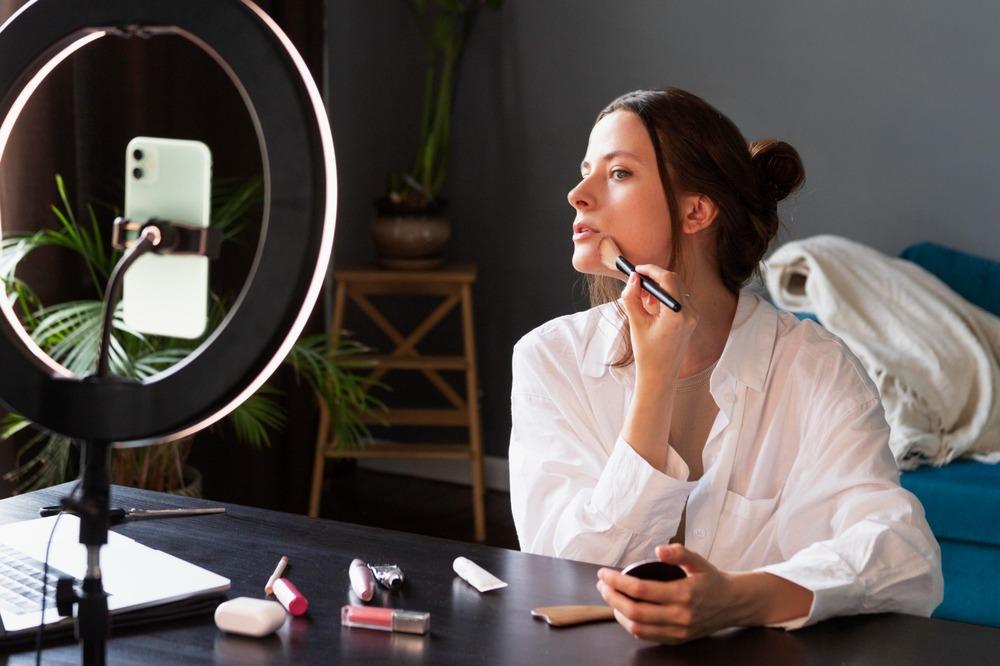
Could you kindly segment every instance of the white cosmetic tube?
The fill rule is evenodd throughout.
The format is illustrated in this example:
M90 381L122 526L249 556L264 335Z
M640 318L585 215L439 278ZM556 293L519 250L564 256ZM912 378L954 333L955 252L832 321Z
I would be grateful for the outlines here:
M456 574L469 583L480 592L485 592L506 587L508 584L502 581L478 565L466 558L461 556L454 559L453 568Z

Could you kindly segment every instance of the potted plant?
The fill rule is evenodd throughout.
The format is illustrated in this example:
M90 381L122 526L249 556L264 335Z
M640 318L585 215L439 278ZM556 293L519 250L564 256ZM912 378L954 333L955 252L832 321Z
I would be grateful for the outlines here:
M86 206L89 220L81 223L73 214L62 178L55 176L61 205L50 206L59 223L58 228L4 236L0 245L0 276L24 327L40 347L69 370L83 377L94 372L97 360L103 293L107 280L122 253L110 250L108 241L101 233L93 206ZM354 372L371 364L351 357L370 350L353 340L341 336L337 348L331 350L327 334L301 337L286 359L298 379L306 380L329 410L340 447L357 447L369 434L361 418L385 407L369 394L370 383ZM188 356L225 317L227 304L216 294L211 294L210 322L202 339L191 340L145 335L125 326L119 309L115 316L111 363L113 373L138 380L149 378ZM190 439L162 445L112 450L112 483L186 494L198 494L201 474L185 465L190 446ZM32 289L16 275L16 267L27 255L43 247L60 247L77 255L85 265L95 298L44 306ZM19 446L17 467L7 476L21 491L44 487L75 477L75 449L67 438L37 431ZM283 427L286 417L277 399L278 390L266 384L220 423L228 423L238 440L257 448L270 444L270 433ZM211 225L221 231L224 242L237 240L248 226L249 213L260 203L262 187L259 179L241 183L213 182ZM33 425L24 417L10 412L0 422L0 439L8 439Z
M390 174L387 178L387 193L375 201L376 219L372 228L378 262L387 268L423 270L438 267L443 261L443 253L451 232L445 202L441 197L446 176L457 71L469 35L482 8L498 9L503 0L405 0L418 23L424 44L426 62L419 141L413 166L409 172Z

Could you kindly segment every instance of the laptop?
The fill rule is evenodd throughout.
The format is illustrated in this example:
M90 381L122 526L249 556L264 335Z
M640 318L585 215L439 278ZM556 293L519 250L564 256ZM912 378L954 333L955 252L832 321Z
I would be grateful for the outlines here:
M161 551L143 545L128 537L109 531L108 542L101 550L101 572L113 625L126 624L117 620L142 615L132 612L179 602L216 597L230 588L229 579ZM57 516L0 525L0 643L16 641L34 633L41 621L43 575L42 568L46 547ZM60 617L55 606L55 584L59 576L70 575L82 584L86 569L86 549L79 541L79 517L63 513L49 548L49 574L44 617L46 634L59 633L61 629L72 629L73 618ZM165 614L157 611L149 617L164 618Z

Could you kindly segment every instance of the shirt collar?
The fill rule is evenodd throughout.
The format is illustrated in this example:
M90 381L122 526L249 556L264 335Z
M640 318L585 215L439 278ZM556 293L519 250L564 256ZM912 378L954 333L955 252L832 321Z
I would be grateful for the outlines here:
M775 308L754 292L747 289L741 289L735 314L728 339L711 379L711 392L716 395L727 380L734 379L744 385L757 391L762 391L768 373L777 332L777 313ZM597 324L584 352L581 367L583 374L592 377L601 377L609 372L620 383L624 383L627 377L634 377L634 365L623 368L609 368L620 353L619 343L621 319L613 302L598 307Z
M777 334L778 317L776 309L759 295L747 289L741 289L737 308L729 336L712 378L712 392L715 393L717 388L727 376L733 377L740 383L759 392L763 390L770 366Z

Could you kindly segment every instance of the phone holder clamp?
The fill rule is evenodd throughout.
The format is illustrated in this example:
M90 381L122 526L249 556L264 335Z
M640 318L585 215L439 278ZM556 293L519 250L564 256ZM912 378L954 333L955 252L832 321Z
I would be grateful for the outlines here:
M216 229L197 226L153 218L143 223L138 222L121 217L116 217L113 224L112 235L112 244L116 249L125 250L133 244L146 228L152 227L159 231L160 239L154 246L153 251L160 254L205 256L212 260L218 258L223 235Z

